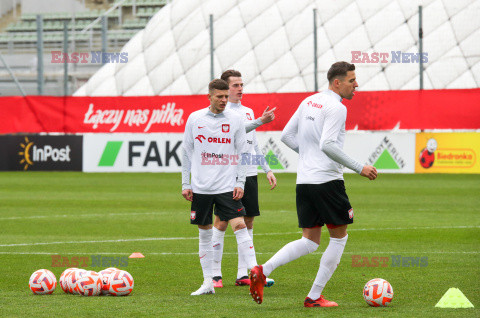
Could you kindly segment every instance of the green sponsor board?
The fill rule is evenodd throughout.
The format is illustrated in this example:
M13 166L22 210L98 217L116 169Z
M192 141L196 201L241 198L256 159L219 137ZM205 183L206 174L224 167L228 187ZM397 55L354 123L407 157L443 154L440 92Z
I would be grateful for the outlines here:
M266 156L267 162L272 170L283 170L285 169L278 159L279 158L272 152L274 151L270 150L269 151ZM257 166L259 170L263 170L261 166ZM277 158L277 159L273 159L273 158ZM276 164L271 164L274 163Z
M400 168L387 149L385 149L374 164L374 167L378 169L387 169L396 170L400 169Z
M113 167L121 147L123 143L122 141L108 141L103 152L98 165L100 167Z

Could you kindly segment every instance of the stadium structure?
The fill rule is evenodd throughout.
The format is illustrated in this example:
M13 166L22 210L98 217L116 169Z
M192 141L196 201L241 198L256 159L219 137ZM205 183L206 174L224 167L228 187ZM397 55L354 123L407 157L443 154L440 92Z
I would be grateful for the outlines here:
M294 92L314 91L314 28L313 9L317 10L318 16L316 20L319 90L327 87L326 72L332 63L339 60L352 61L352 52L359 51L369 53L389 53L388 63L371 63L367 60L356 64L359 75L360 90L408 90L419 89L419 64L413 60L392 62L393 52L419 53L419 5L423 5L423 50L427 58L424 64L424 89L474 88L480 85L479 26L480 3L474 0L468 1L378 1L358 0L324 1L305 0L297 1L252 0L236 1L173 1L153 16L145 28L137 34L122 48L122 52L128 52L129 64L107 64L76 92L74 96L115 96L203 94L210 79L211 60L209 15L213 15L213 69L216 77L224 70L233 68L243 70L247 91L257 93Z

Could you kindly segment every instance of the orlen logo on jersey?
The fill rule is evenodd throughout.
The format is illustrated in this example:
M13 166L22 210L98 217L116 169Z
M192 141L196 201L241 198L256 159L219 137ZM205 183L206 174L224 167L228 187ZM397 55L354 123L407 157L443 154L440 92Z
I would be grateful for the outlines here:
M203 140L207 139L202 135L198 135L195 139L196 139L201 143L203 143Z
M202 135L198 135L195 139L196 139L201 143L203 143L203 140L207 140L208 143L226 143L230 144L231 142L231 138L224 138L210 137L206 138L206 137Z
M323 105L310 101L306 104L309 106L321 109L323 106Z

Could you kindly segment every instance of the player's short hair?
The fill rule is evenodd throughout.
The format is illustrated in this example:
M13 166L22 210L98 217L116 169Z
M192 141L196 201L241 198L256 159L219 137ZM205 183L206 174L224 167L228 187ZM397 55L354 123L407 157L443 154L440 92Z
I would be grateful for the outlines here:
M214 89L215 90L229 90L229 86L227 82L221 79L213 79L209 84L209 93L212 93Z
M241 73L240 72L236 70L230 69L231 70L227 70L221 74L221 79L229 83L229 78L232 77L242 77Z
M355 65L344 61L333 63L329 70L327 74L327 78L330 84L331 83L332 83L334 79L338 78L342 78L342 79L346 76L348 71L354 71L355 69Z

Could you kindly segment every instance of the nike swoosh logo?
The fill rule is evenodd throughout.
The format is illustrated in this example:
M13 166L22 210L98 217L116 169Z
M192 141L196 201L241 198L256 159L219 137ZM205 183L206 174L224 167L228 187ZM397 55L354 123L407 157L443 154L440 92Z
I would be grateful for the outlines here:
M242 208L237 210L239 212L244 209Z
M208 254L204 254L204 255L199 258L201 259L207 255Z
M205 128L205 126L200 127L199 125L198 128L199 129Z
M214 245L212 246L215 247L216 247L220 245L219 243Z
M253 249L254 246L250 246L250 249Z

